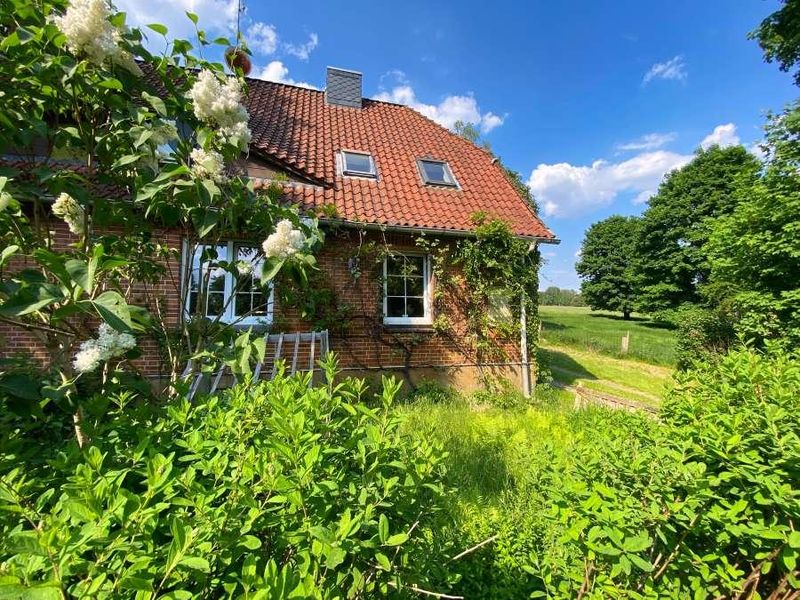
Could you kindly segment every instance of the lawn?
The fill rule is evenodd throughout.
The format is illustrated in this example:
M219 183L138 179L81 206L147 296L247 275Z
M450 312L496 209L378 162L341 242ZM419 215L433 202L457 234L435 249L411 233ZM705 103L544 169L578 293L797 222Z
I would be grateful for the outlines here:
M662 326L641 315L634 315L631 320L626 321L618 314L581 307L540 306L540 313L542 324L542 339L547 344L577 348L581 350L590 350L617 357L623 357L620 351L622 336L630 332L629 350L625 357L658 365L673 366L675 359L675 336L673 331Z
M615 396L653 406L658 406L661 398L671 381L671 369L634 360L614 358L591 350L587 351L579 350L573 347L542 344L539 348L538 357L544 368L549 370L554 380L565 385L581 386Z

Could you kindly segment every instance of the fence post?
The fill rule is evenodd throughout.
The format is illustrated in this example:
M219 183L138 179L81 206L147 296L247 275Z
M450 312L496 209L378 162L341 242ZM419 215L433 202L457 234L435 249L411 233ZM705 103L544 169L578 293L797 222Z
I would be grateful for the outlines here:
M621 337L621 353L623 354L627 354L629 349L630 333L628 330L625 335Z
M521 354L522 382L523 394L525 398L531 398L531 375L529 359L529 352L527 336L526 294L523 292L520 299L521 303L520 312L520 348Z

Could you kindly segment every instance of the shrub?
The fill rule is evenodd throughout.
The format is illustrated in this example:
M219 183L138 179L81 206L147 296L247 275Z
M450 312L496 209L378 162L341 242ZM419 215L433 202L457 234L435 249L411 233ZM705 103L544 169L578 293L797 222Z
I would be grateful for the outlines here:
M677 365L679 369L685 369L699 361L713 361L725 353L728 348L732 346L736 339L732 318L724 312L722 308L709 309L691 305L685 305L673 313L671 318L677 329L676 352Z
M473 598L794 598L800 586L798 567L800 507L800 421L800 368L795 355L770 346L765 353L746 348L735 350L714 363L699 363L679 377L658 421L636 414L594 408L572 411L559 408L540 408L516 413L491 409L469 415L453 414L454 407L430 407L412 419L414 430L421 439L440 439L451 459L445 484L458 487L460 493L448 495L446 517L430 534L431 552L452 557L473 548L465 557L429 567L427 587Z
M441 488L438 482L441 455L429 442L412 440L399 432L400 420L390 408L399 384L387 379L377 407L369 408L361 402L364 384L351 378L335 385L333 365L327 364L328 384L311 388L308 376L283 377L251 387L246 383L193 404L182 398L156 410L149 406L128 406L124 394L114 399L116 406L105 420L86 430L93 442L82 450L73 442L45 445L31 440L33 433L18 427L4 429L0 446L0 595L123 597L162 595L173 598L232 596L335 598L388 593L390 584L401 588L409 572L409 559L419 548L417 523L432 516Z

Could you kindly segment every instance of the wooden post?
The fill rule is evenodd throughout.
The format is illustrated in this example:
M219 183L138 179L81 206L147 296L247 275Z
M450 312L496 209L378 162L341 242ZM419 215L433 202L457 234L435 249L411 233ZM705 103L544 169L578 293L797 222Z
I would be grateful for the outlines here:
M526 299L526 298L524 292L521 296L520 322L521 334L520 340L522 379L523 394L527 398L531 398L531 377L528 346L527 335Z
M627 354L629 349L630 333L628 330L625 335L622 337L621 342L621 353L623 354Z

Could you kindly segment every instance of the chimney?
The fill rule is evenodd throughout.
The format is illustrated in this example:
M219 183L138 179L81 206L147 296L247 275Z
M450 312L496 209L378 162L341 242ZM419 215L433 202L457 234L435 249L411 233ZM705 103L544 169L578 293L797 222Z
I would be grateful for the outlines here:
M328 67L327 71L325 97L328 104L347 107L361 108L362 104L362 74L359 72L332 67Z

